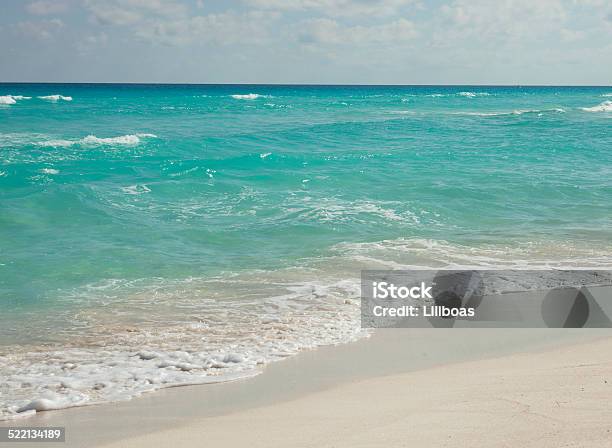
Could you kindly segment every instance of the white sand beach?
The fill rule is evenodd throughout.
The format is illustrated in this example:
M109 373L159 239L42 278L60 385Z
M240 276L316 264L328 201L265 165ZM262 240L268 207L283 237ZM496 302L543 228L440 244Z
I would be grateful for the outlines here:
M408 446L431 447L453 446L466 447L482 446L499 447L604 447L612 443L612 408L609 404L612 393L612 338L477 361L464 362L405 373L359 380L284 402L231 413L218 417L200 418L174 428L122 440L104 446L116 448L163 446L185 447L199 446L204 440L207 446L252 447L391 447Z
M17 424L32 426L66 426L66 447L140 447L163 446L184 447L201 446L301 447L450 446L550 446L601 447L612 441L612 408L608 405L612 394L612 335L609 330L526 329L389 329L377 331L371 338L354 343L314 350L269 366L258 377L229 383L171 388L126 402L41 413Z

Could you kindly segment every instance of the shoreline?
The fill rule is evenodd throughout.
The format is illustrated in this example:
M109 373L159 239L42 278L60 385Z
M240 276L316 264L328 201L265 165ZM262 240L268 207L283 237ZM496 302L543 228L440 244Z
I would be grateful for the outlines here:
M611 331L604 329L528 329L379 329L370 338L351 343L317 348L267 366L261 374L253 378L214 384L168 388L127 401L39 413L31 418L0 422L0 426L65 426L67 433L65 447L96 446L129 447L155 442L146 438L175 433L194 434L200 426L220 419L224 422L261 410L268 412L294 405L301 406L316 396L332 400L344 388L371 381L378 387L387 383L387 379L414 375L423 376L427 372L460 369L469 363L485 364L517 356L533 357L525 366L531 366L540 353L547 353L579 346L583 343L595 344L607 341L612 347ZM263 425L258 431L270 430L269 426ZM399 382L413 381L405 378ZM21 442L19 446L30 446ZM277 416L282 419L284 412Z
M454 363L405 373L355 381L272 405L240 411L216 417L200 418L171 429L125 439L102 445L106 448L137 448L159 445L192 446L202 439L213 445L266 447L285 446L332 446L336 447L413 445L426 447L451 446L469 447L481 445L484 440L488 446L558 447L563 446L600 447L612 440L612 409L607 404L612 388L612 362L605 356L612 348L612 336L603 339L481 360Z

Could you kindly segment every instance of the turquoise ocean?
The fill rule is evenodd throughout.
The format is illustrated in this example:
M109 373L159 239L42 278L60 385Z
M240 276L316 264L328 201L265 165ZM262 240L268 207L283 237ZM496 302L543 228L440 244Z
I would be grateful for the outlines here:
M127 399L162 387L227 380L257 374L266 363L321 345L345 342L365 336L359 325L359 273L366 268L460 267L612 267L612 87L152 85L40 84L0 84L0 409L0 419L17 418L45 410Z

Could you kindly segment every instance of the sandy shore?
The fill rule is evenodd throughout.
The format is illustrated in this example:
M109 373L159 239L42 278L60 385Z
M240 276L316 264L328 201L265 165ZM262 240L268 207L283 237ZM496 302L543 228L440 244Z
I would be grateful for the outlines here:
M600 447L612 445L612 359L612 338L558 348L442 366L408 373L360 380L277 404L235 412L217 417L201 418L179 427L123 440L106 445L110 448L163 446L184 447L199 446L258 447L341 447L408 446L431 447L453 446L470 447L479 446L502 447L518 446L549 447Z
M495 329L380 329L370 338L356 343L313 350L269 366L256 378L228 383L167 389L126 402L48 412L4 426L65 426L67 433L65 447L146 447L157 446L188 447L205 445L264 447L447 446L603 446L612 443L612 359L612 334L611 330ZM24 448L30 444L20 443L15 445Z

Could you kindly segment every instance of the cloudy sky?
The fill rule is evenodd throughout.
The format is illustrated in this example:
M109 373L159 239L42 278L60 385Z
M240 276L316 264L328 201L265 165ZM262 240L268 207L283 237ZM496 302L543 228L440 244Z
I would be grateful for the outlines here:
M474 84L612 84L612 0L184 0L0 0L0 81L257 83Z

